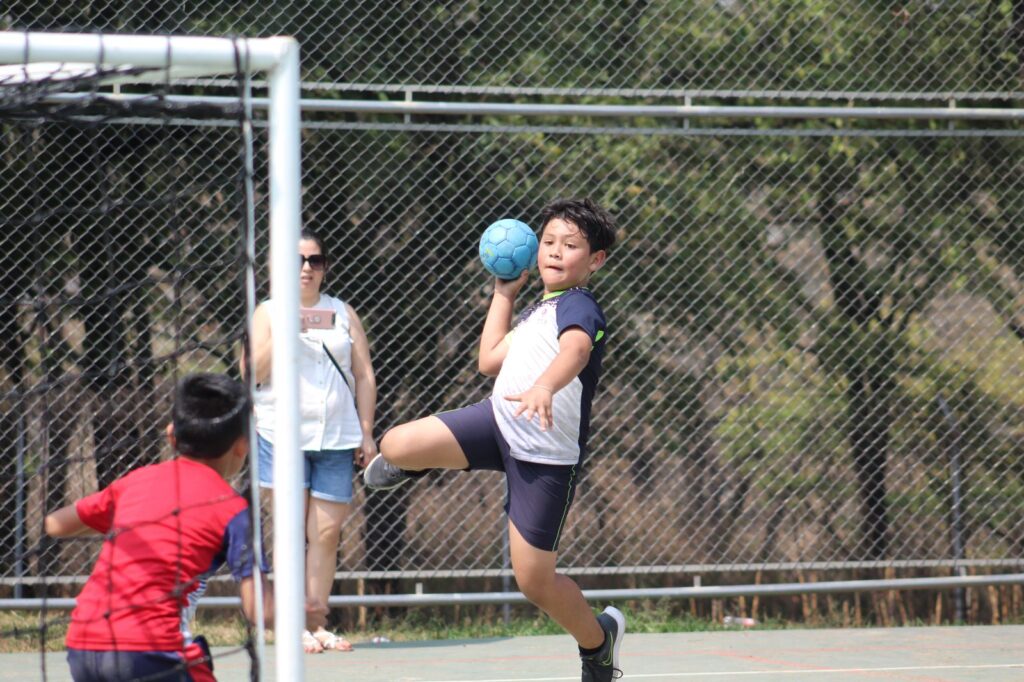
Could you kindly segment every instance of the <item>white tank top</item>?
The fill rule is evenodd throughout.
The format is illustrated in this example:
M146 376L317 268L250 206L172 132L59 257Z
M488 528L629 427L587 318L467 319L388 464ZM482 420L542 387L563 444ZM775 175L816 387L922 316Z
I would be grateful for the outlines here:
M300 333L298 370L299 378L300 446L302 450L331 450L355 448L363 442L353 391L355 384L351 368L352 343L349 318L344 301L322 293L314 308L328 308L336 312L334 329L311 329ZM254 396L257 432L273 444L276 415L274 391L269 378L265 383L257 385ZM324 350L324 344L346 375L340 374Z

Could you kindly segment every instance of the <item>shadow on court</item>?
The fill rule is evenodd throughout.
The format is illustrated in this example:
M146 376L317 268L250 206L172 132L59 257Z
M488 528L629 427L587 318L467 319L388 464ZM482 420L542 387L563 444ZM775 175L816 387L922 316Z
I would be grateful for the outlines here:
M1024 680L1024 626L975 626L845 630L781 630L627 635L622 650L623 680L783 682L793 680L824 680L828 682L874 680L917 682L1007 682ZM546 682L579 680L579 664L573 641L567 636L530 637L375 644L356 642L356 652L346 653L333 652L306 657L306 679L312 682L335 681L386 682ZM0 680L43 680L39 654L10 654L0 656ZM220 682L248 682L249 661L244 655L217 659L215 671ZM46 680L65 682L70 680L63 654L48 654ZM268 648L266 680L273 680L273 647Z

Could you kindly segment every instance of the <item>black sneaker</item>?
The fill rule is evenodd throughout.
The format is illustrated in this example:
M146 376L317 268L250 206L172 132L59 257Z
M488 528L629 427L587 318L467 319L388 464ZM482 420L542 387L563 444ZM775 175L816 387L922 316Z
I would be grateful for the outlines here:
M597 618L599 623L606 634L605 641L597 653L587 656L581 656L582 666L582 682L610 682L623 676L619 664L619 652L622 639L626 629L625 619L623 615L617 608L609 606Z
M415 477L409 473L387 462L381 454L377 454L366 467L363 472L364 483L372 490L388 490L398 487Z

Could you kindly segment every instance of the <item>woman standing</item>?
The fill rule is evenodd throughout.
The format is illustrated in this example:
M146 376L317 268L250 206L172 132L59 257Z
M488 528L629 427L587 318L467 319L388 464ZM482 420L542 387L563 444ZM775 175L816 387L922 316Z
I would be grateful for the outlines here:
M350 305L321 291L330 260L322 238L310 230L303 230L299 241L300 271L300 333L299 354L300 446L303 451L306 498L306 596L326 605L335 574L341 529L349 517L354 463L363 466L377 454L373 433L376 399L376 385L367 338L359 318ZM254 397L261 487L272 488L275 398L271 379L272 325L269 301L260 304L254 313L252 348L256 387ZM308 654L328 650L351 651L352 645L341 636L321 628L314 632L303 632L303 647Z

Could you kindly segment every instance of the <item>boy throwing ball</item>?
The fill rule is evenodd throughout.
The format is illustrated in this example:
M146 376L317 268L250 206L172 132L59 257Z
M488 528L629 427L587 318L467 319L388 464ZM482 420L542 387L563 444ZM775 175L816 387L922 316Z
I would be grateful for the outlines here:
M177 458L132 471L105 489L47 515L44 529L52 538L97 533L106 535L100 555L73 611L66 640L70 669L75 682L106 682L138 679L206 682L214 679L212 658L203 638L187 634L188 617L205 579L226 563L239 585L244 614L252 622L255 612L254 559L247 502L225 480L240 472L249 449L248 428L252 405L243 385L223 375L195 374L184 377L176 387L172 421L166 431ZM316 624L324 624L326 607L310 608L308 618ZM271 620L272 595L264 582L266 619Z
M584 682L607 682L620 674L618 658L626 621L619 610L610 606L595 618L575 581L556 572L557 548L585 458L592 400L597 386L606 337L605 315L587 287L590 277L603 265L616 236L611 216L589 199L556 201L544 209L537 262L545 294L512 322L514 300L529 276L525 272L512 282L498 279L481 336L478 369L487 376L497 376L491 398L476 404L397 426L384 434L379 453L363 472L369 488L386 489L400 486L431 468L502 471L506 474L511 562L518 585L528 599L551 616L578 641Z

